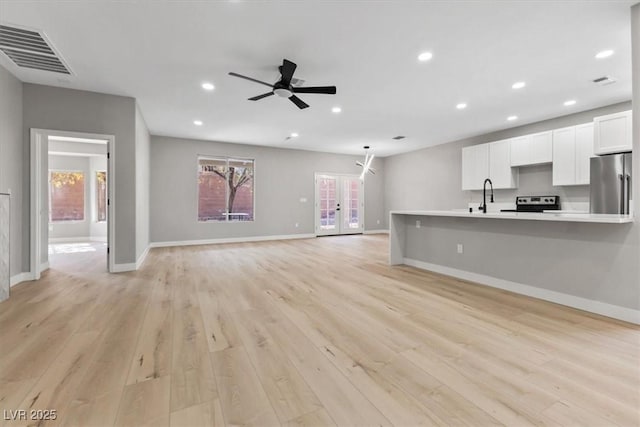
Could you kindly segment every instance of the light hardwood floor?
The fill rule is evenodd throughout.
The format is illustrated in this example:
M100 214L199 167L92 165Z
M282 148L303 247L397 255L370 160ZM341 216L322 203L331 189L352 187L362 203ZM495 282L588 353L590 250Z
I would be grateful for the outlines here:
M0 405L2 410L56 409L57 419L41 425L89 426L314 425L438 425L483 426L487 425L640 426L640 327L404 266L387 266L387 236L323 237L306 240L152 249L140 272L112 275L105 273L104 246L65 255L52 254L52 268L38 281L14 286L11 298L0 305ZM0 420L5 425L38 424Z

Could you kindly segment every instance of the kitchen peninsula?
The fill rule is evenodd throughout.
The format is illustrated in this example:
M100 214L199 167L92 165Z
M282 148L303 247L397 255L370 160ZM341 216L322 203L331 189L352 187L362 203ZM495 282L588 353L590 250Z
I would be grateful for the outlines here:
M609 215L566 213L523 213L519 212L471 213L463 211L398 210L390 212L390 265L403 264L546 300L635 323L640 323L640 314L628 304L635 296L628 293L640 276L639 260L633 260L634 250L639 244L637 233L632 233L633 217L629 215Z

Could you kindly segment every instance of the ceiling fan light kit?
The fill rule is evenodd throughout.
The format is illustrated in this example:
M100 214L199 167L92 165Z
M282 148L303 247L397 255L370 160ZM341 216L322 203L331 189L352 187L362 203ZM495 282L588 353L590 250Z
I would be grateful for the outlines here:
M319 94L336 94L336 86L330 86L309 87L293 86L292 81L297 82L298 80L294 79L293 75L297 67L296 64L284 58L283 63L279 68L281 77L276 83L272 84L233 72L230 72L229 75L240 78L271 87L272 91L247 99L252 101L256 101L276 94L278 97L287 98L299 108L304 109L310 106L294 94L298 93Z

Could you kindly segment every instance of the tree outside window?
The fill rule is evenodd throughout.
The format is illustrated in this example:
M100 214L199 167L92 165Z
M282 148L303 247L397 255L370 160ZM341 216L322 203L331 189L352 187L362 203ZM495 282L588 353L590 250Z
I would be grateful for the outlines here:
M254 221L254 198L253 187L254 161L249 159L211 158L200 157L198 161L198 221Z
M84 173L75 171L50 171L50 222L77 221L82 221L85 217L85 203L84 199L85 193Z
M107 176L105 171L97 171L96 174L96 222L105 222L107 219Z

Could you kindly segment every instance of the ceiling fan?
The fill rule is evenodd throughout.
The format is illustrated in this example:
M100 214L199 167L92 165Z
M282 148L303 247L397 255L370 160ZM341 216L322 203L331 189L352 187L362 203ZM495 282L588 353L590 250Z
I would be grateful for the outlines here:
M336 94L336 86L298 87L292 85L293 75L297 67L296 64L284 58L279 70L281 77L275 84L272 84L239 74L231 71L229 75L241 78L271 87L271 91L248 99L254 102L273 95L290 99L300 110L310 106L295 95L297 93L324 94Z

